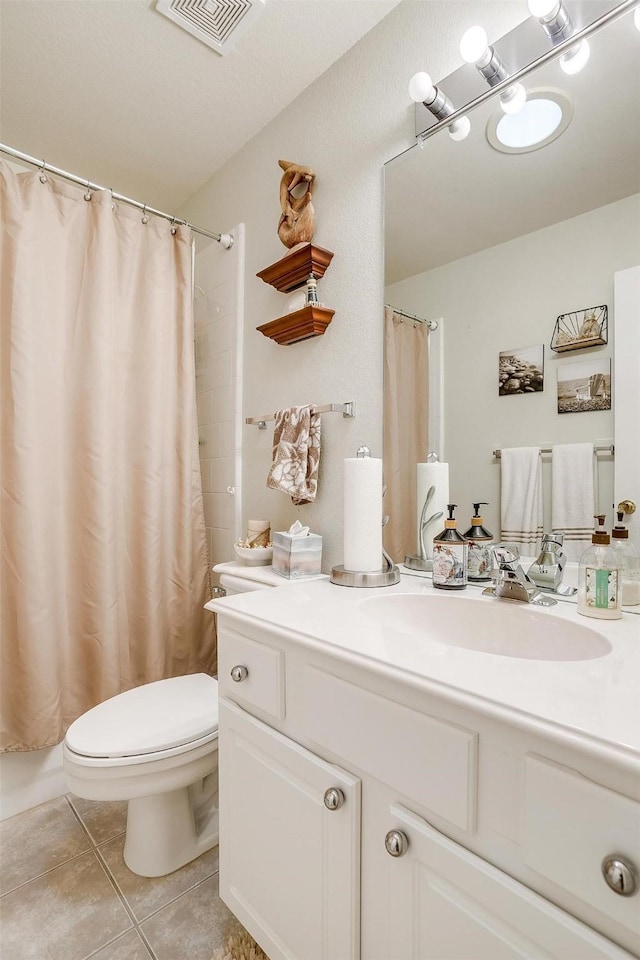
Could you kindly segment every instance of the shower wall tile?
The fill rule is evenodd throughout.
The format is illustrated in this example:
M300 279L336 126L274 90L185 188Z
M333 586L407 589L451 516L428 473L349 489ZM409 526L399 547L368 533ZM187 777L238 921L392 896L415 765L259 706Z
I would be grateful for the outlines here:
M212 389L212 422L231 422L233 409L233 395L229 386L223 387L219 387Z
M196 332L196 382L201 468L209 557L212 563L234 559L233 542L240 533L241 462L238 453L241 443L241 411L236 402L242 342L244 259L244 226L233 227L236 242L231 251L227 251L214 242L196 253L196 301L198 322ZM236 488L236 498L226 492L228 486Z

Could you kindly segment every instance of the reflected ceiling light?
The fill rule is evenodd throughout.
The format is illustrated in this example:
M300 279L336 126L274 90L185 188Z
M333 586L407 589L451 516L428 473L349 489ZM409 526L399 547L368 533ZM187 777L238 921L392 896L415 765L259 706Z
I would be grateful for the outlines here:
M496 110L487 123L486 135L489 142L496 150L505 153L526 153L545 147L559 137L567 128L573 116L573 105L568 96L561 91L551 88L540 88L529 92L527 101L522 110L515 115L505 115Z
M493 47L489 46L486 31L480 26L473 26L466 31L460 43L460 53L465 62L475 65L478 70L490 86L494 86L508 78L509 74L503 61L495 51ZM526 100L526 89L519 83L515 83L502 92L500 96L500 103L505 113L510 114L517 113L523 106Z
M637 7L634 11L634 23L637 29L640 31L640 7Z
M426 72L418 72L411 79L409 85L409 95L416 102L421 102L439 121L444 120L455 111L455 107L442 91L433 85L431 78ZM455 141L460 141L466 138L470 130L470 122L467 116L463 116L452 122L448 129L450 137Z
M561 0L528 0L529 13L536 18L546 33L553 46L555 46L571 37L575 32L575 27L567 10ZM560 57L560 65L563 71L568 74L577 74L586 64L590 55L590 48L587 40L582 40Z

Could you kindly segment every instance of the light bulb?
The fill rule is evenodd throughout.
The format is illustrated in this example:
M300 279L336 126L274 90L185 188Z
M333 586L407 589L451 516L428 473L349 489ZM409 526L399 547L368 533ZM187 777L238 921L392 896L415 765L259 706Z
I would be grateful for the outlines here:
M451 124L448 129L449 135L456 142L464 140L469 134L471 126L468 116L462 116Z
M640 31L640 7L636 7L634 11L634 23L636 28Z
M545 18L556 11L560 4L559 4L558 0L528 0L528 6L530 14L539 19Z
M590 47L588 41L583 39L580 43L570 49L567 53L560 57L560 65L563 72L569 75L574 75L581 71L589 59L590 55Z
M464 34L461 40L459 49L461 57L468 63L476 63L481 60L488 50L488 40L486 32L481 26L471 26Z
M430 76L425 72L419 72L414 74L409 83L409 96L416 102L432 102L435 96L435 90Z
M516 83L507 88L501 95L500 100L502 110L507 114L514 114L520 111L526 102L527 96L524 86L520 83Z

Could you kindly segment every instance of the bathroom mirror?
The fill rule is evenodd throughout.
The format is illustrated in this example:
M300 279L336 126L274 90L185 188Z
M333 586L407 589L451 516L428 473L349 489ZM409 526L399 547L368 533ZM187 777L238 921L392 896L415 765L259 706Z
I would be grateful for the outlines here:
M450 465L450 499L458 505L459 529L466 530L473 501L489 501L483 513L488 528L500 535L500 461L493 453L505 447L593 441L605 448L614 441L613 410L558 411L558 381L577 380L594 364L609 371L617 318L613 309L614 273L640 264L640 37L631 12L590 38L591 58L580 74L566 76L556 59L540 68L523 81L530 100L546 94L561 104L568 122L565 131L546 145L526 152L500 151L490 144L502 112L495 96L470 114L471 130L466 140L454 142L444 130L385 164L385 304L440 324L430 339L432 373L441 373L441 383L432 377L430 446ZM607 343L557 353L549 349L558 316L608 305ZM499 396L500 355L532 357L543 366L543 389ZM467 65L439 84L455 103L466 102L487 89L474 67ZM598 458L599 507L612 515L614 457L603 449ZM505 38L506 47L541 30L531 17ZM546 521L550 522L550 456L542 456ZM473 88L464 100L456 94L462 79ZM624 387L613 378L614 403ZM415 470L415 463L406 463L402 469Z

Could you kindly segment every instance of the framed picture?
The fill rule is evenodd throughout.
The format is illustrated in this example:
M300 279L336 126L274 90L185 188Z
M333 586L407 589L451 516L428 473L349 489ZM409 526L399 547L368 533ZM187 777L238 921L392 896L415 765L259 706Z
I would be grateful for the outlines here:
M608 340L608 309L606 305L601 305L561 315L557 318L550 346L556 352L563 352L607 344Z
M598 358L582 361L558 364L557 384L558 414L607 410L611 409L611 358Z
M499 396L508 396L541 392L544 386L544 345L507 350L499 352L499 377L498 388Z

